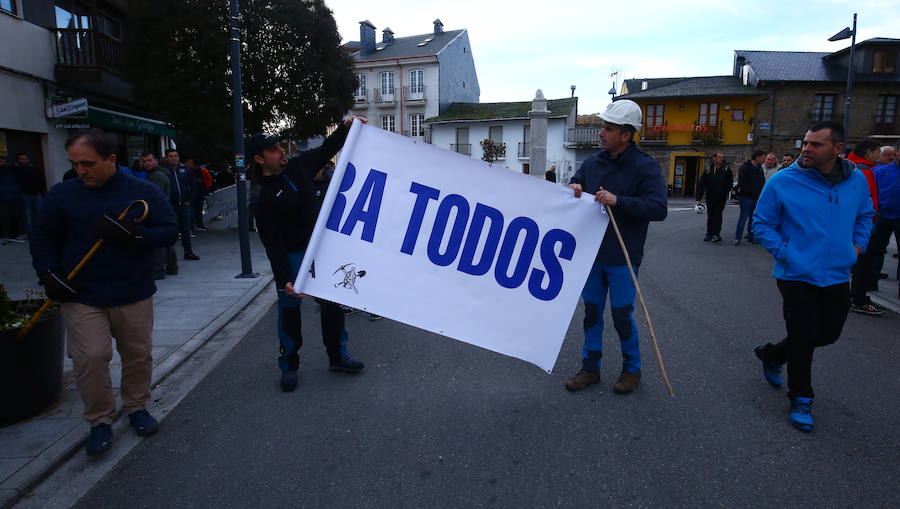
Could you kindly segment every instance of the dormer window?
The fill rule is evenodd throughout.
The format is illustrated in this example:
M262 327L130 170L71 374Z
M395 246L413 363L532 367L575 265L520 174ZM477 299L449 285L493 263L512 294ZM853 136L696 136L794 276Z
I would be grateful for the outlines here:
M896 60L897 54L895 50L878 50L873 52L873 62L872 73L896 73Z

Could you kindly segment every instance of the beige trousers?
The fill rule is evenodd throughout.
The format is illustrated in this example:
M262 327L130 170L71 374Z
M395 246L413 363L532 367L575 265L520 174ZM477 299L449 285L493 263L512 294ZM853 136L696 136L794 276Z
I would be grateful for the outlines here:
M67 348L69 357L73 360L76 383L84 404L84 416L92 427L102 423L111 424L115 416L116 406L108 364L112 358L112 337L116 338L116 347L122 359L121 393L125 413L145 409L150 397L150 387L153 367L152 358L153 302L151 297L129 305L106 307L94 307L72 302L62 304L62 311L67 329Z

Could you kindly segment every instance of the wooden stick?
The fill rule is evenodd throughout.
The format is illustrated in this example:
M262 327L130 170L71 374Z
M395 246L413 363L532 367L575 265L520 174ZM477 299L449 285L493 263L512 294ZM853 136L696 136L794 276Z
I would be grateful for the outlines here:
M639 298L650 333L651 339L667 391L670 396L674 398L674 393L670 382L667 373L656 338L655 333L650 316L634 271L632 263L616 221L611 207L605 206L609 216L619 243L626 260L632 280ZM601 186L600 190L604 190Z
M23 327L19 331L17 335L17 340L24 340L28 333L37 323L44 312L51 306L53 301L48 298ZM77 274L104 243L104 239L98 239L92 247L76 266L67 276L67 281L72 281ZM117 219L121 221L125 220L131 207L138 203L142 204L144 209L143 214L133 222L141 222L146 218L149 212L149 206L147 202L143 200L136 200L130 204L120 213Z

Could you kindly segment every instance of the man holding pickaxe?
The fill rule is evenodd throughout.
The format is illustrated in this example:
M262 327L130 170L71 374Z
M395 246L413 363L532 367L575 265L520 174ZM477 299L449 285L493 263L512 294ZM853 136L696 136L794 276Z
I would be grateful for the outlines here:
M158 429L158 422L147 412L152 372L153 295L156 290L152 270L154 249L173 244L177 237L177 222L169 200L155 184L124 174L116 165L117 140L105 131L93 129L72 137L66 144L69 159L78 177L58 184L48 193L33 230L31 246L34 267L49 298L60 303L67 329L67 351L73 362L77 385L84 404L84 417L92 425L85 452L94 457L110 449L112 437L111 424L117 412L109 371L109 362L112 357L112 335L122 359L121 393L125 411L138 435L150 435Z

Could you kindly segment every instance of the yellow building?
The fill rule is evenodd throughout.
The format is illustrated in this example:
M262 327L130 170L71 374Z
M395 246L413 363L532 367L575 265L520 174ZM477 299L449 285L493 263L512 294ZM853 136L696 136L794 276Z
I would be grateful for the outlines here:
M638 79L626 80L622 86L622 94L614 99L631 99L640 105L644 115L644 126L641 130L638 142L642 149L660 161L672 196L693 196L700 175L707 164L707 160L714 152L723 151L727 161L735 164L733 170L748 158L753 148L753 132L757 104L769 95L753 87L744 86L739 78L728 76Z

